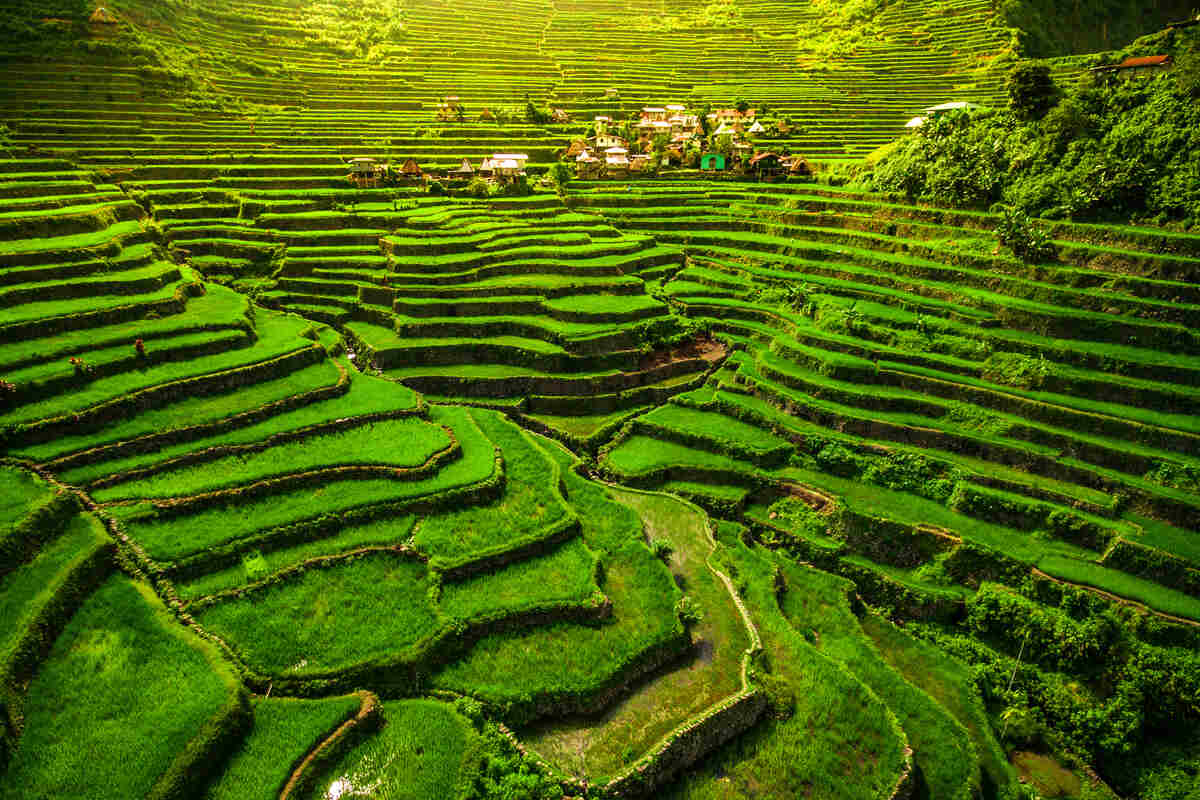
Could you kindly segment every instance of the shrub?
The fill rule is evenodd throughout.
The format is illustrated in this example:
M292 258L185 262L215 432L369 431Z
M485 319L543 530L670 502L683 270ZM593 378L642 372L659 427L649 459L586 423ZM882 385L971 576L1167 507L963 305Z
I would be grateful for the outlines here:
M1056 257L1057 251L1046 229L1035 224L1023 210L1011 208L1005 208L996 229L997 238L1001 244L1009 247L1018 258L1028 263L1037 263L1051 260Z
M669 562L673 549L669 543L664 540L658 539L650 539L649 546L654 555L665 562Z
M525 176L521 175L510 181L500 185L497 191L498 195L519 197L531 194L533 190Z
M510 741L491 726L487 726L483 735L482 749L483 753L481 768L470 785L462 789L460 796L461 800L557 800L563 796L562 789L550 778L535 771L523 753L518 752Z
M703 619L703 612L695 601L691 597L684 595L677 600L675 609L680 619L685 625L690 626L697 624Z
M474 177L468 184L465 190L468 195L477 198L485 198L490 195L491 189L489 182L484 179L479 177Z
M977 431L986 434L1001 436L1006 435L1013 424L995 413L976 406L964 403L955 403L950 405L946 414L943 419L965 429Z
M445 187L441 181L436 180L429 182L428 189L428 194L436 196L440 196L445 194Z
M795 713L797 703L796 692L787 681L776 675L769 672L755 670L754 679L766 694L769 712L774 719L783 720L790 719Z
M1176 81L1181 89L1192 98L1200 98L1200 40L1194 39L1177 54L1174 72Z
M1164 486L1200 494L1200 468L1166 461L1161 461L1156 463L1153 469L1145 475L1146 479Z
M542 125L550 122L551 114L547 108L538 106L531 100L527 99L525 105L524 113L525 123Z
M983 380L1024 389L1035 389L1040 387L1052 371L1052 365L1041 354L1036 358L1023 354L1003 352L993 354L984 363L982 373Z
M1056 104L1058 97L1058 90L1051 77L1049 66L1038 62L1022 62L1013 68L1009 74L1006 85L1011 110L1019 119L1041 119Z
M1109 614L1093 616L1079 623L1061 610L1046 607L1001 587L988 584L979 591L968 607L967 626L976 633L1004 645L1013 654L1021 652L1025 661L1036 663L1048 668L1077 673L1098 671L1104 667L1109 649L1119 636L1119 627Z
M781 527L791 531L812 536L820 536L825 534L827 529L826 518L812 509L800 499L788 496L776 501L768 509L769 516Z
M828 444L817 453L816 460L822 470L842 477L852 477L858 474L861 468L861 459L847 448L839 444Z
M875 189L942 204L980 208L1001 200L1030 214L1053 218L1179 220L1192 227L1200 220L1200 105L1194 101L1200 93L1200 47L1185 42L1175 49L1180 69L1145 81L1082 80L1059 96L1039 65L1019 67L1010 83L1010 109L937 116L893 147L879 154L868 179Z
M897 491L910 492L943 503L948 500L954 487L954 476L949 475L941 466L931 461L923 455L915 453L891 453L883 459L872 461L862 475L862 479L870 483Z
M979 120L992 120L997 115L983 114L974 115L963 112L939 115L929 120L901 146L881 160L873 174L873 184L884 191L900 192L909 197L923 197L938 203L959 206L986 207L999 198L1008 164L1008 155L1005 140L986 122L980 124Z

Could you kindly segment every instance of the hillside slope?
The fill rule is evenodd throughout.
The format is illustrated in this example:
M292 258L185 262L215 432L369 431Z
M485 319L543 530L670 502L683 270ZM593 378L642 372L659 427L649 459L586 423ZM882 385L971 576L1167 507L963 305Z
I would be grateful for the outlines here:
M1022 777L1045 796L1193 800L1200 701L1200 235L1148 225L1041 221L1052 248L1022 259L996 235L1005 217L843 185L834 168L892 140L924 105L957 98L1002 104L1007 37L987 2L568 2L413 1L118 0L115 23L41 19L25 4L37 38L5 38L0 105L0 600L6 623L0 655L0 796L62 796L76 770L153 798L385 793L431 799L615 797L1017 800ZM729 106L740 100L791 118L791 130L758 146L803 152L819 171L772 179L686 167L648 176L539 182L597 113L625 118L648 103ZM432 170L515 150L529 155L530 180L493 188L462 176L350 182L346 158L367 154ZM525 97L576 117L525 120ZM467 103L462 120L436 114L445 94ZM155 705L165 683L178 701Z

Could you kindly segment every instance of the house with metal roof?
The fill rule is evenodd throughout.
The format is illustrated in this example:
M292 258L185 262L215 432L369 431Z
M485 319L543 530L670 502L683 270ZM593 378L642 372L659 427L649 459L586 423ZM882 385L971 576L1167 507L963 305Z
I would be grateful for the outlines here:
M605 167L609 176L619 176L627 174L630 166L630 162L627 149L622 147L610 147L605 150Z
M1157 55L1127 58L1117 64L1094 67L1091 71L1095 73L1114 73L1124 77L1132 77L1152 75L1168 70L1173 66L1173 58L1170 54Z
M495 153L491 158L492 175L502 181L514 179L525 174L525 165L529 158L527 154L507 153Z

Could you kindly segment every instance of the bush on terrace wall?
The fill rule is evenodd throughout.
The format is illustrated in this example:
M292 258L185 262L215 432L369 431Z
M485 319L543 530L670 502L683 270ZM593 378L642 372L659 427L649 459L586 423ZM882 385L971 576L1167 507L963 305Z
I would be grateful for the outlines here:
M1086 220L1140 219L1159 223L1175 221L1190 229L1200 225L1200 95L1200 36L1194 28L1150 38L1132 49L1137 55L1173 51L1177 67L1161 75L1125 79L1108 74L1086 75L1041 117L1004 108L937 115L883 156L867 179L875 188L942 205L985 208L1001 202L1029 215Z

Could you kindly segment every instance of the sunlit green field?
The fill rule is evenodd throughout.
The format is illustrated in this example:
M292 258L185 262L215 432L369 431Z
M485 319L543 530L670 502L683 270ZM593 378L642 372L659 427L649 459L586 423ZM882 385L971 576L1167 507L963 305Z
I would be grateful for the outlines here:
M1200 754L1200 239L1191 130L1200 40L1174 0L1140 12L1088 3L1050 12L1037 0L995 6L973 0L520 2L498 8L471 0L112 0L102 12L77 0L18 0L0 24L0 798L547 800L649 797L985 800L1195 800ZM602 151L594 118L627 143L638 167L589 177L580 150ZM1107 75L1091 68L1164 52L1173 57L1148 71ZM522 179L489 181L480 175L492 155L525 163ZM662 115L696 116L700 140L673 137ZM1047 91L1042 117L1020 117L1024 90ZM753 153L789 158L787 173L763 176ZM390 165L366 177L350 175L354 158ZM726 169L700 168L712 151L729 157Z

